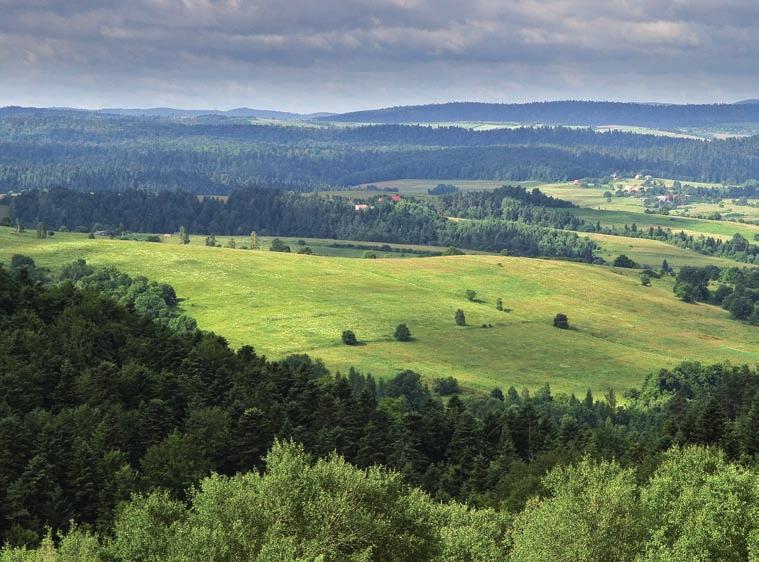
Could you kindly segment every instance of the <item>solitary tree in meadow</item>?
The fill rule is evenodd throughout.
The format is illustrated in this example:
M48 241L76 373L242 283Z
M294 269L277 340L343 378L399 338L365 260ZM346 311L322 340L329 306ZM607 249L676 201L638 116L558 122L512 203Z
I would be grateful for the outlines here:
M501 298L500 297L496 299L496 308L498 311L502 311L503 309L503 302Z
M562 329L568 329L569 327L568 318L566 314L562 313L558 313L554 318L553 322L553 326Z
M636 268L637 264L632 259L625 255L621 254L615 258L613 262L613 266L617 267L626 268Z
M455 321L456 325L461 326L462 326L466 325L466 321L464 311L461 309L457 309L455 313Z
M404 323L398 325L396 329L394 334L394 338L398 341L405 342L410 341L411 337L411 333L408 326Z
M17 234L20 234L24 232L25 230L23 224L20 220L21 219L16 219L16 230Z
M356 336L354 332L350 330L344 330L341 336L342 342L347 345L357 345L358 341Z
M47 237L47 231L44 223L42 222L37 223L36 236L39 239L43 239Z
M186 245L190 243L190 239L189 234L184 226L180 226L179 232L179 236L182 243Z
M253 230L250 234L250 245L251 249L258 249L259 245L258 244L257 233Z
M227 247L230 248L235 249L236 247L236 242L234 238L230 238L227 243Z

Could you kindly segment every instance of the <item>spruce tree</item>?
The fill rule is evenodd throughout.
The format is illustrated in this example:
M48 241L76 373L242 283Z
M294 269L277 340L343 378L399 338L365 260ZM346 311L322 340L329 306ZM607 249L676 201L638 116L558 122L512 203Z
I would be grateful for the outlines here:
M464 311L461 309L457 309L455 313L455 321L456 325L461 326L462 326L466 325L466 321Z

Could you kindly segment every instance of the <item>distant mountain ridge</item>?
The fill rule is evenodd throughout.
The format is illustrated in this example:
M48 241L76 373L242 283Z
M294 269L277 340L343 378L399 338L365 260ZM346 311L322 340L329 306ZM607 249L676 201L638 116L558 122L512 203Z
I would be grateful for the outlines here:
M467 121L530 124L595 126L608 125L640 126L657 128L698 127L732 123L759 123L759 104L752 100L730 104L711 104L689 105L586 101L570 100L516 104L461 102L393 107L352 112L321 118L328 121L366 123L389 123L387 124Z
M207 109L179 109L162 107L154 108L104 108L96 111L100 113L134 116L179 117L196 117L206 115L216 115L232 117L240 117L266 119L295 120L321 118L329 117L331 113L322 113L304 114L272 110L255 109L244 107L227 110Z
M0 114L30 114L48 111L61 112L71 112L90 113L139 117L154 117L189 118L205 116L215 116L266 119L291 120L307 120L319 118L326 118L334 114L324 112L305 114L272 110L255 109L244 107L227 110L207 109L178 109L165 107L145 108L107 108L92 110L67 107L33 107L8 106L0 108Z

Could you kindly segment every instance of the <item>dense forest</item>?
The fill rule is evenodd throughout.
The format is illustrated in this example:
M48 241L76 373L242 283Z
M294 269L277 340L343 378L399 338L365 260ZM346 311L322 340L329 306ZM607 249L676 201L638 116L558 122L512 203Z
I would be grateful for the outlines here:
M695 267L688 266L680 269L677 275L674 291L679 298L687 302L705 302L718 305L729 311L732 317L739 320L745 320L759 326L759 270L754 269L720 268L715 266Z
M611 388L602 399L551 394L549 386L535 392L495 388L488 394L455 394L446 401L409 370L385 381L357 372L333 374L305 355L271 363L248 345L235 351L218 335L191 330L178 331L115 301L86 279L100 273L80 262L68 267L61 282L38 283L31 263L19 257L9 269L0 268L0 481L5 496L0 505L0 537L10 547L36 546L49 528L69 534L61 541L46 541L40 549L63 560L312 560L507 560L564 560L703 559L744 560L758 553L759 371L747 366L685 364L648 376L639 389L628 389L623 407ZM7 550L1 560L28 560L23 550Z
M759 176L759 138L753 137L710 141L560 127L536 127L474 131L459 127L436 127L412 125L340 126L302 126L263 124L239 117L209 116L190 118L134 117L89 112L0 108L0 191L61 187L85 191L139 188L150 190L181 189L202 194L225 194L239 188L262 184L300 190L310 190L406 177L427 178L522 180L557 180L639 173L693 180L740 183Z
M511 104L460 102L394 107L375 110L367 110L329 116L321 119L332 121L367 123L399 123L463 121L596 126L607 125L623 125L670 129L686 127L700 127L736 123L759 123L759 103L682 105L568 100Z
M508 253L513 255L559 257L589 261L594 259L595 243L574 233L556 229L578 224L577 220L559 209L540 205L560 205L559 201L536 192L529 193L521 188L506 188L496 197L508 202L501 217L494 215L488 220L454 222L447 219L445 212L470 203L480 205L494 202L493 196L483 195L483 202L470 195L443 199L441 209L433 202L404 199L398 202L379 196L364 210L356 210L352 202L345 197L292 193L273 189L251 188L234 191L226 202L210 198L200 199L187 192L163 191L156 194L142 191L84 193L65 189L25 191L12 199L11 209L13 217L30 226L42 222L49 227L88 232L92 230L113 229L141 232L176 232L183 226L191 232L220 235L247 235L252 231L265 235L283 235L395 243L428 244Z

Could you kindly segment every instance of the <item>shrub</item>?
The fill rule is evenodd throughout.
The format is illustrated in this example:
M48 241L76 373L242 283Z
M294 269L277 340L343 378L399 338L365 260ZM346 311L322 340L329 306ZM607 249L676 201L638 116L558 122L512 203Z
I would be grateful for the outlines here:
M566 314L562 313L557 313L553 320L553 326L557 328L564 329L568 329L569 327L568 318Z
M641 284L644 286L650 286L651 284L651 279L649 275L645 273L642 273L640 277Z
M290 247L282 242L279 238L275 238L272 242L270 247L270 251L277 252L283 252L288 253L291 251Z
M341 337L343 343L347 345L357 345L358 341L356 336L354 332L350 330L344 330Z
M474 302L476 298L476 292L473 290L467 290L466 293L467 300Z
M628 268L636 268L637 266L636 262L635 262L624 254L618 256L614 259L613 264L615 267Z
M455 321L456 325L461 326L462 326L466 325L466 321L464 311L461 309L457 309L455 313Z
M457 379L452 376L434 379L432 385L434 391L438 394L442 396L450 395L458 393L460 391Z
M402 323L397 326L394 334L394 338L398 341L406 342L411 340L411 334L409 329L405 323Z

